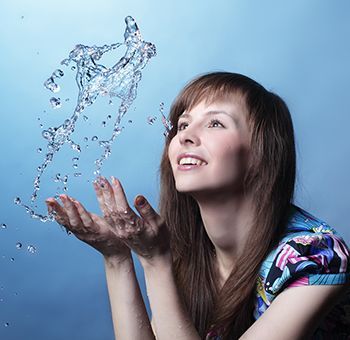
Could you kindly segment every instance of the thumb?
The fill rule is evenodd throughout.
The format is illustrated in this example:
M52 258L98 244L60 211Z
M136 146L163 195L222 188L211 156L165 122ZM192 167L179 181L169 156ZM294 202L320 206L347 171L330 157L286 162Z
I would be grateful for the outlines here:
M149 224L153 226L157 226L160 222L161 218L149 203L145 198L144 196L138 195L134 201L134 205L137 210L142 218L143 219Z

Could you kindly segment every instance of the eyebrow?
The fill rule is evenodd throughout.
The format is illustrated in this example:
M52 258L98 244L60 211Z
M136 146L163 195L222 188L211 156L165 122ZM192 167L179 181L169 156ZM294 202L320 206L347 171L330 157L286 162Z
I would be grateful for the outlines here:
M203 115L208 116L210 116L220 114L224 114L228 116L235 121L237 120L237 115L235 114L232 115L225 111L221 110L210 110L212 111L208 111ZM187 113L183 113L178 117L178 121L181 118L191 118L191 115Z

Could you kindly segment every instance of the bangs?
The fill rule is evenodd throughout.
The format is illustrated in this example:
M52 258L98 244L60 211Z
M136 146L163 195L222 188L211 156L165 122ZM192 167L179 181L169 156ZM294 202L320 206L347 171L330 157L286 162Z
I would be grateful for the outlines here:
M212 104L213 102L222 100L226 100L230 98L235 94L242 94L240 90L230 84L219 79L215 82L211 79L206 78L196 80L191 83L181 92L176 101L175 104L182 112L192 110L196 105L203 101L208 105Z
M216 77L218 75L210 74L208 75L199 77L188 84L179 94L172 105L169 118L172 124L173 128L169 136L171 138L176 134L177 126L177 122L180 115L184 113L184 111L190 111L198 104L203 101L208 105L209 105L216 101L232 99L232 95L240 95L243 99L244 95L242 89L234 82L230 81L225 77Z
M168 136L167 140L168 142L177 134L177 125L179 116L185 112L193 109L198 104L204 101L205 105L210 105L216 101L231 100L233 96L238 96L245 106L249 115L247 118L249 126L251 124L250 119L253 112L262 110L261 106L264 98L268 97L269 92L262 86L251 78L240 74L227 72L214 72L199 76L186 85L176 98L172 105L170 110L169 119L173 127Z

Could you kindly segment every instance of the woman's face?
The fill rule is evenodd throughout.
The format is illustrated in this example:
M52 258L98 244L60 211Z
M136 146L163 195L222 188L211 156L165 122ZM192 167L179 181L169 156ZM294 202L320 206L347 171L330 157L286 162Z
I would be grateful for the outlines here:
M168 154L176 185L177 191L195 194L221 192L227 191L231 193L241 189L242 182L248 159L250 136L246 119L247 111L244 103L240 96L234 95L227 100L215 101L209 105L202 101L191 110L183 112L178 121L178 131L169 144Z

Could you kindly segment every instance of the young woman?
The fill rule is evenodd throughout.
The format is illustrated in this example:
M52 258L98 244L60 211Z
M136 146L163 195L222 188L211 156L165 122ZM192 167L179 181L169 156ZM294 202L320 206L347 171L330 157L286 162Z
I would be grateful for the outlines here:
M283 100L246 76L232 73L218 72L201 76L189 83L181 92L172 105L170 119L173 127L168 136L161 162L161 181L160 212L159 216L143 196L137 196L134 205L139 215L129 206L120 182L114 178L110 182L101 177L94 185L103 217L87 212L81 203L66 195L60 195L63 206L52 198L47 199L48 210L55 211L57 220L83 241L103 253L116 339L238 339L347 339L349 323L344 313L350 278L349 250L341 236L324 222L293 204L296 164L294 137L291 116ZM136 253L143 267L152 314L151 327L136 279L130 250Z

